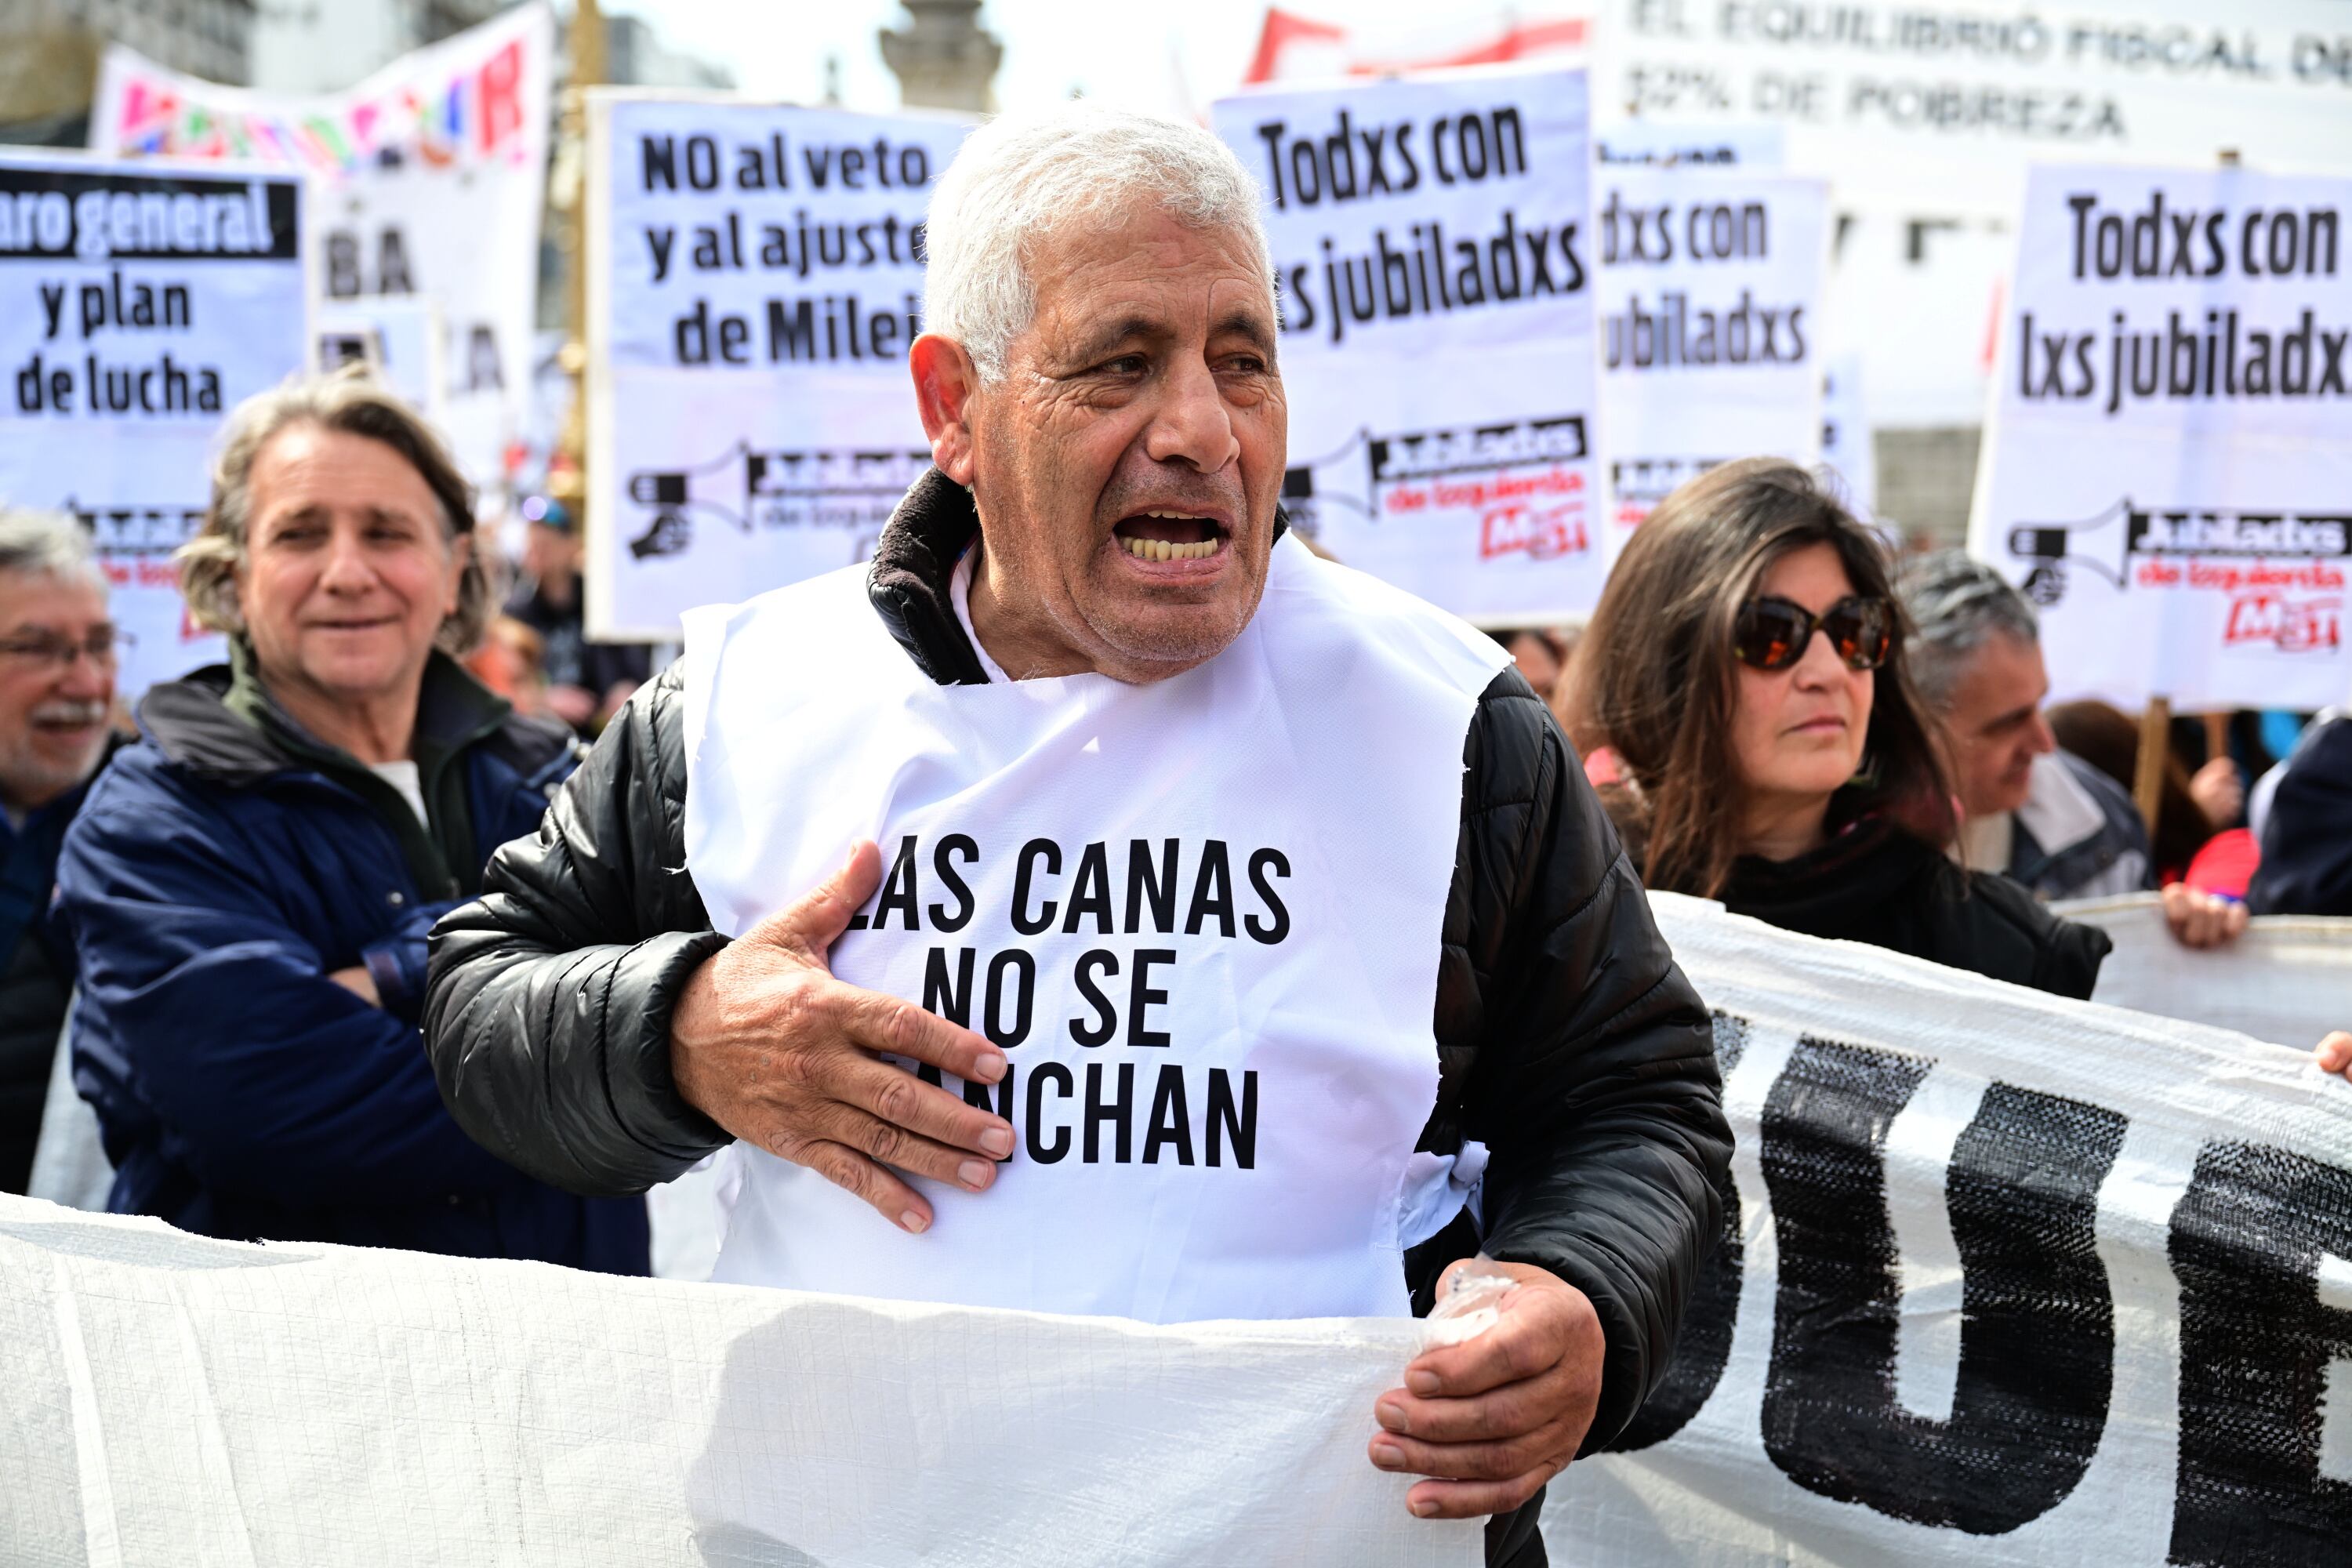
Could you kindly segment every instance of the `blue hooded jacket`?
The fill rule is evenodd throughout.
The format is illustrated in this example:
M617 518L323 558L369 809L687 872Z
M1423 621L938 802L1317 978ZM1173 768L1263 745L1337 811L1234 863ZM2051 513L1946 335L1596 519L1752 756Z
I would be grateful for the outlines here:
M420 701L415 746L436 825L429 834L387 783L303 733L246 674L216 668L151 690L142 708L142 740L116 756L68 832L58 873L59 910L74 941L80 986L72 1041L76 1087L95 1106L116 1174L110 1208L160 1216L185 1230L226 1238L325 1241L467 1256L534 1259L615 1273L648 1272L648 1229L643 1200L580 1198L528 1177L473 1142L444 1110L417 1025L430 924L454 900L474 894L489 855L505 841L531 832L579 755L567 731L520 717L436 653ZM330 975L364 965L384 1004L373 1006Z

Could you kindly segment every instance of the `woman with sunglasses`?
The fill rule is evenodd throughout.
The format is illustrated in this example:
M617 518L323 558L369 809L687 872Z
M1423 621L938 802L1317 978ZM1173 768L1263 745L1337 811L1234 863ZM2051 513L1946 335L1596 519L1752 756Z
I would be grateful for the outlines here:
M1643 523L1617 564L1555 700L1559 717L1596 775L1649 887L1718 899L1734 911L1810 935L1863 942L2045 991L2087 998L2110 942L2102 931L2058 920L2018 885L1958 868L1946 852L1957 831L1957 808L1936 743L1903 667L1903 627L1882 543L1801 468L1756 458L1723 465L1679 488Z

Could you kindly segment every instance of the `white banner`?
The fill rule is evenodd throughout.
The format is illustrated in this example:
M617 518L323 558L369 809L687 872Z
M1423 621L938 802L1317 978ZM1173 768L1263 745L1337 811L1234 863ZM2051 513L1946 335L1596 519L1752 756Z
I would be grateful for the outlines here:
M0 149L0 503L70 510L90 528L111 587L111 616L135 639L116 676L125 697L226 655L223 638L199 631L185 615L172 554L199 528L209 500L208 447L228 408L302 369L310 352L300 179L267 171L100 160L83 153Z
M1 1539L29 1562L478 1561L666 1563L1476 1564L1478 1530L1407 1518L1403 1480L1369 1467L1370 1407L1417 1344L1412 1324L1381 1320L1171 1326L605 1278L550 1268L304 1245L247 1247L0 1196ZM1652 903L1683 965L1713 1006L1736 1145L1723 1245L1697 1281L1673 1370L1615 1452L1579 1463L1553 1483L1544 1516L1555 1562L1715 1568L2338 1563L2352 1531L2352 1085L2320 1075L2305 1050L2011 987L1871 948L1814 942L1663 894Z
M2252 919L2241 937L2222 948L2186 949L2170 932L2156 892L2062 902L2053 908L2068 920L2100 926L2116 944L2100 968L2094 1000L2142 1012L2232 1029L2274 1043L2307 1049L2331 1030L2352 1029L2352 919L2269 915Z
M1822 181L1747 167L1613 165L1599 171L1595 219L1602 366L1601 387L1612 482L1605 549L1612 563L1643 518L1679 484L1728 458L1780 456L1809 467L1820 458L1822 429L1822 297L1828 247L1828 190Z
M1218 102L1213 124L1262 183L1284 316L1282 365L1291 416L1286 505L1296 523L1340 559L1485 625L1553 622L1591 608L1604 575L1598 534L1588 110L1582 71L1449 72L1319 91L1257 91Z
M2242 170L2161 171L2043 166L2030 179L1970 538L1971 552L2011 576L2040 606L2054 700L2092 697L2133 709L2159 695L2181 709L2321 708L2352 690L2352 657L2345 646L2346 572L2352 569L2352 258L2343 229L2352 211L2352 179L2278 177Z
M1963 9L1923 7L1895 0L1808 5L1775 0L1610 0L1599 16L1596 98L1613 111L1641 119L1697 120L1782 127L1790 168L1835 180L1840 206L1902 216L2009 217L2019 176L2030 161L2071 158L2205 163L2223 146L2239 148L2250 163L2352 168L2344 117L2352 107L2352 33L2338 0L2146 0L2055 9L2021 0L1992 0Z
M598 92L592 100L588 169L591 521L586 605L592 637L672 640L686 609L732 601L868 558L897 501L931 463L905 360L924 323L920 233L931 183L952 158L970 124L945 115L879 116L718 100L679 100Z
M1474 1568L1484 1561L1479 1523L1414 1521L1403 1502L1411 1479L1376 1472L1366 1458L1372 1405L1419 1348L1419 1326L1400 1319L1173 1326L603 1277L542 1266L313 1245L240 1246L0 1194L0 1538L10 1563L613 1564L613 1568L1030 1568L1277 1563L1310 1568Z
M2340 1563L2352 1519L2352 1084L2322 1076L2308 1055L2208 1028L2047 996L1868 948L1797 939L1688 900L1653 895L1662 930L1713 1007L1737 1148L1726 1240L1696 1292L1674 1369L1614 1453L1574 1467L1552 1487L1546 1533L1559 1563L1772 1568L2200 1563L2278 1565Z
M502 477L506 445L520 437L527 411L548 142L553 36L550 10L535 3L397 60L345 92L314 97L277 95L228 87L174 72L119 44L107 48L90 115L90 146L102 153L239 160L313 174L323 183L315 216L322 285L329 301L424 295L439 307L446 330L446 435L476 482L495 483Z

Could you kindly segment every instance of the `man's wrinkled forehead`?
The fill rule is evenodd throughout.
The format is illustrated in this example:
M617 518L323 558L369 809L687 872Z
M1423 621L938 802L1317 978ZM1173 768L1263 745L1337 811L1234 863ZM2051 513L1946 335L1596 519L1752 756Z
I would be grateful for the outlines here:
M1236 337L1273 360L1277 344L1273 284L1252 235L1241 228L1190 226L1164 212L1143 208L1119 222L1078 224L1040 238L1026 258L1034 308L1027 335L1041 334L1050 353L1078 353L1142 336L1177 337L1201 330L1204 293L1210 337Z

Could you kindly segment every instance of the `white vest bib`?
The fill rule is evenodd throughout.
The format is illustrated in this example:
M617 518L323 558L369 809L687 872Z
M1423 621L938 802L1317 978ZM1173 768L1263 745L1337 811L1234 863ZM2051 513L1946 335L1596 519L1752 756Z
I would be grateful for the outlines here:
M688 865L717 930L738 935L830 875L856 838L877 838L888 870L882 891L830 953L841 979L923 1004L998 1040L1012 1067L1000 1086L944 1083L1012 1121L1018 1146L984 1194L919 1180L937 1215L927 1234L908 1235L814 1173L739 1142L717 1279L864 1295L1171 1321L1406 1313L1400 1252L1452 1217L1475 1163L1413 1154L1438 1089L1433 1013L1444 908L1456 857L1465 741L1477 697L1507 657L1493 642L1420 601L1282 541L1256 616L1227 651L1189 673L1140 688L1090 675L974 686L935 685L887 636L857 567L688 616Z

